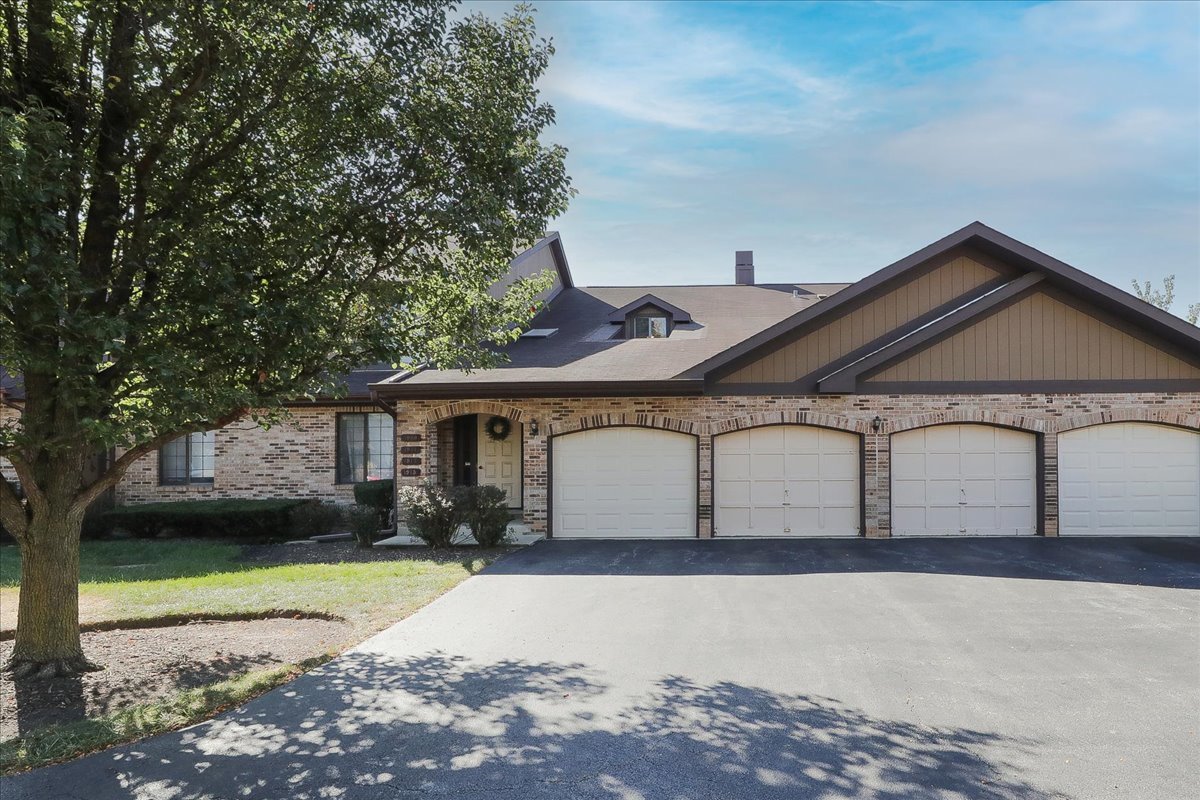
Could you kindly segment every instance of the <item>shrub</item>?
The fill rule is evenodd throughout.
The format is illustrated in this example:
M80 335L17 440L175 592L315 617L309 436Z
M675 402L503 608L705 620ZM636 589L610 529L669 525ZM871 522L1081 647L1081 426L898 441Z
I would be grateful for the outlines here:
M460 492L432 485L413 487L406 486L400 489L399 499L409 530L433 549L451 547L458 528L463 522L463 505L460 499Z
M220 500L167 502L119 507L104 513L104 518L115 527L123 528L135 536L148 538L170 531L180 535L272 539L290 538L293 534L292 514L303 506L317 504L312 500L284 499L250 500Z
M348 515L351 531L358 546L366 548L372 547L380 529L380 524L378 514L378 509L368 506L356 505L350 509Z
M341 528L344 521L344 515L343 510L333 503L317 502L306 503L292 510L291 515L291 524L294 536L301 538L307 538L331 533Z
M464 520L471 529L473 537L481 547L494 547L503 543L507 534L507 526L511 516L508 508L506 492L498 487L490 485L479 485L465 488L461 494Z
M395 496L395 487L393 479L380 480L361 482L354 485L354 494L355 502L360 506L375 508L381 527L386 526L392 509Z

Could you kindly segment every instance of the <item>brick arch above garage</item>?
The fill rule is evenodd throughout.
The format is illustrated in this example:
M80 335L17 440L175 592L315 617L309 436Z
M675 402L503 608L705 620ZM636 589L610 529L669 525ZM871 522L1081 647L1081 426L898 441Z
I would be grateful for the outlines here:
M768 411L748 414L712 422L707 426L713 436L751 428L776 425L804 425L827 428L856 433L871 433L871 424L870 419L857 418L827 413L798 410L785 410L783 411Z
M992 425L1035 433L1045 433L1049 427L1047 419L1038 415L1021 414L976 407L956 407L956 408L890 419L884 418L881 432L888 434L937 425L950 424L981 424Z
M699 435L705 427L703 423L665 415L640 412L610 412L583 416L560 422L552 423L547 426L549 435L554 436L585 430L619 426L652 428L693 435Z
M1192 413L1164 408L1152 408L1144 406L1131 406L1133 407L1114 408L1083 414L1064 416L1051 422L1050 429L1057 433L1061 433L1082 428L1110 423L1125 422L1142 422L1154 424L1162 424L1200 431L1200 413Z

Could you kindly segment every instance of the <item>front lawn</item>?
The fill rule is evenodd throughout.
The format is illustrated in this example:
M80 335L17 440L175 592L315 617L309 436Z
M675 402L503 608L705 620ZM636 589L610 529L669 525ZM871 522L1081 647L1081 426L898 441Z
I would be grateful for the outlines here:
M22 719L21 735L0 744L0 773L34 766L192 723L220 709L245 700L297 674L297 662L308 668L417 610L486 565L497 553L474 549L451 554L422 551L357 551L349 544L249 546L196 540L84 542L81 554L81 620L86 630L131 629L118 634L85 633L84 649L107 668L73 683L49 687L0 679L0 703L9 719L3 739L11 736ZM228 625L230 631L194 628L195 636L176 627L155 627L155 622L247 619L259 616L280 616L337 618L314 634L306 652L282 626L299 623L286 618ZM0 645L9 654L19 591L19 555L15 546L0 547ZM74 713L46 725L45 715L72 704ZM157 688L131 695L120 688L129 682ZM72 703L63 702L63 690L74 694ZM270 641L289 643L271 652ZM147 676L149 655L157 659Z

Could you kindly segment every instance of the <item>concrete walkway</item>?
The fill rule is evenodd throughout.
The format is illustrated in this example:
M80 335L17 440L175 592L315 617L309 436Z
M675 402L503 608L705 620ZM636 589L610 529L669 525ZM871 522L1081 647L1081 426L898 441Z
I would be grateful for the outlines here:
M3 800L146 798L533 798L679 800L718 798L874 798L882 800L969 798L1180 798L1194 795L1200 767L1200 540L992 540L824 541L545 542L508 557L412 617L325 666L233 712L193 728L2 781Z

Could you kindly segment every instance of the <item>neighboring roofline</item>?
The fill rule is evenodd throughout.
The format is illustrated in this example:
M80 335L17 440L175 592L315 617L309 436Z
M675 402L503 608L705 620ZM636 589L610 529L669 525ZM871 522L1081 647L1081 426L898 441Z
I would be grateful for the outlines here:
M1149 327L1164 338L1187 347L1200 347L1200 329L1118 288L976 221L876 272L687 370L688 375L708 375L733 362L767 347L781 336L841 309L927 262L965 244L1030 271L1042 272L1055 283L1079 290L1098 304L1124 317Z
M684 323L692 321L690 313L679 307L665 301L650 292L641 297L615 310L608 315L608 322L613 323L623 323L628 315L648 305L652 305L670 314L675 323Z
M566 257L559 232L555 231L550 231L531 246L514 257L510 263L510 270L514 267L544 248L549 247L556 266L560 283L563 288L571 288L575 286Z
M702 380L663 380L591 381L489 381L430 384L380 383L371 385L373 397L391 399L504 398L576 397L659 396L698 396L703 394L704 385Z
M1045 280L1045 274L1030 272L981 297L977 298L923 327L897 339L856 361L828 374L817 381L817 389L820 394L837 393L854 393L860 375L888 362L895 360L929 342L944 333L959 328L979 316L1020 296Z

